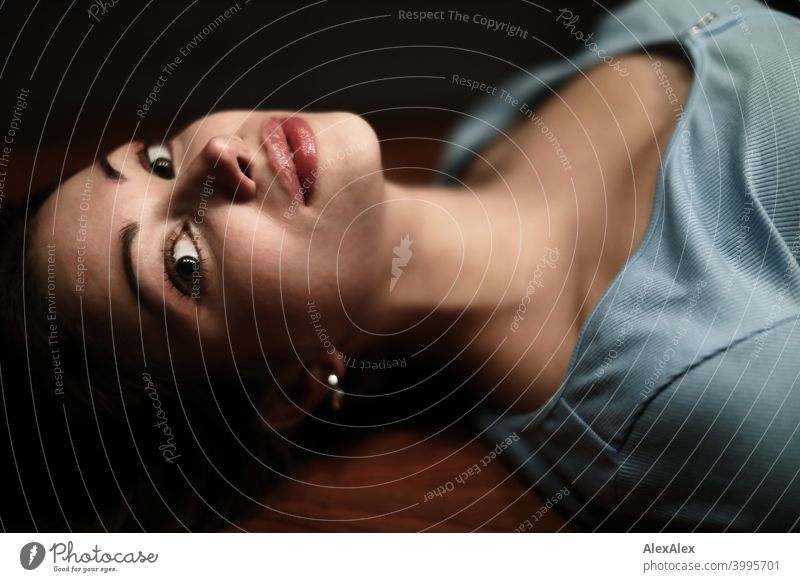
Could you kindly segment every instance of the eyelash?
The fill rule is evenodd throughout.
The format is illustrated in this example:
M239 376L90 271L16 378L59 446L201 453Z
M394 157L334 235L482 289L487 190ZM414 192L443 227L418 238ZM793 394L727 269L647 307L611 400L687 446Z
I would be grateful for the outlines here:
M138 153L139 157L143 164L151 173L160 178L166 180L171 180L175 178L175 173L174 162L170 145L168 142L164 141L145 139L141 148ZM151 161L148 151L152 148L163 149L168 156L160 156ZM167 166L164 163L158 164L162 160L166 162Z
M201 249L197 243L197 237L191 230L187 222L183 222L168 238L163 249L164 278L183 298L191 300L200 300L202 291L202 282L206 275L205 260ZM170 145L163 141L145 139L138 153L143 164L152 173L163 180L170 180L175 178L172 154ZM190 283L181 280L181 275L177 272L175 248L180 238L186 234L189 238L197 255L197 266L192 274L192 279ZM165 149L168 157L161 156L151 161L149 151L152 147ZM157 166L158 160L167 160L168 166L163 164ZM166 169L166 173L158 171L158 167Z
M200 300L203 289L202 282L206 277L205 258L200 247L197 243L197 237L191 230L188 223L184 222L168 237L163 251L164 263L164 279L183 297L189 300ZM177 272L176 266L175 247L178 241L184 234L188 235L197 254L198 265L196 269L196 274L192 274L192 281L187 288L185 282L180 282L180 276ZM197 280L197 287L193 284Z

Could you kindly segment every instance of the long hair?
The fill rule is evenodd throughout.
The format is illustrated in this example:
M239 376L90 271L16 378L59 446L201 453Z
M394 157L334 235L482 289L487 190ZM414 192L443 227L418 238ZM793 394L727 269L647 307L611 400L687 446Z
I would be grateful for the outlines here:
M0 212L0 382L0 464L4 478L0 507L0 529L7 531L156 531L209 530L235 526L242 512L260 502L273 478L284 470L287 456L265 425L253 403L257 396L234 377L186 378L157 369L134 369L107 348L113 338L110 329L86 330L66 327L48 303L51 281L42 277L30 244L31 221L54 187L30 195L27 209L3 206Z

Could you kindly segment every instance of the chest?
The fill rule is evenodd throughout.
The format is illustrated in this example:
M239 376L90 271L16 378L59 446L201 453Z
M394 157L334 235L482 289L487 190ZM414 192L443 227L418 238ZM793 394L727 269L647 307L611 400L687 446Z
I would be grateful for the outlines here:
M690 65L668 54L647 56L634 54L623 58L628 78L603 65L573 79L509 132L509 138L495 142L485 154L485 162L476 162L467 172L467 179L483 183L502 177L529 212L549 212L553 248L558 248L558 267L531 268L530 285L519 291L519 302L511 301L504 310L482 333L475 350L493 354L481 370L481 385L496 386L492 396L500 406L514 401L516 410L530 410L542 404L561 386L581 328L600 298L642 240L650 220L661 159L691 85ZM539 201L528 200L531 191L538 191ZM669 85L669 92L663 88L664 77ZM659 68L652 67L658 57Z

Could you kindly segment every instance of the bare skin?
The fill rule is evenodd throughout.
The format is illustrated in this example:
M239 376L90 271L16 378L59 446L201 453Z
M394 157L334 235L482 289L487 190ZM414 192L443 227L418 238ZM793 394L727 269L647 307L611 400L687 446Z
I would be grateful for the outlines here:
M521 324L530 348L503 385L503 393L513 397L512 386L535 380L514 408L527 411L541 404L557 390L564 376L582 325L614 278L641 242L651 216L659 164L676 123L675 103L671 103L646 55L634 54L621 59L630 75L623 80L608 66L600 66L575 79L560 92L561 100L552 99L542 108L541 117L557 134L575 169L568 176L554 158L556 153L537 128L520 129L520 148L537 162L543 190L553 201L568 232L562 232L564 257L574 261L575 273L564 276L576 283L567 298L559 297L558 284L563 280L548 282L541 303L571 305L573 318L560 317L536 330L534 320ZM685 102L691 85L691 69L685 61L665 55L656 55L681 104ZM524 164L512 151L502 152L499 147L489 152L489 160L505 159L517 168L503 174L507 180L522 187L526 180ZM503 355L501 367L510 368L523 353L524 339Z
M257 137L267 114L227 113L202 119L173 138L174 178L153 178L138 160L136 143L112 151L108 160L128 178L120 183L103 177L95 165L67 181L40 212L35 241L43 267L48 243L55 246L61 320L74 326L82 313L87 327L106 325L111 314L115 335L144 342L150 366L233 368L268 385L276 378L283 387L306 382L314 394L302 403L291 398L308 390L285 391L291 400L278 407L272 398L270 415L283 421L319 402L329 391L323 380L329 372L345 373L339 354L366 355L391 344L410 358L423 355L445 364L459 354L459 368L499 406L528 411L544 402L559 388L583 321L642 238L650 216L659 162L676 122L675 109L646 55L634 54L619 59L631 74L624 78L602 65L573 80L536 110L558 139L573 169L567 172L540 128L525 120L470 167L464 188L405 187L382 175L376 138L361 119L339 114L310 116L322 157L337 160L321 175L313 204L286 215L291 199L277 189ZM208 262L201 301L188 300L164 282L164 237L198 216L199 192L212 175L215 192L193 232ZM76 241L82 191L92 178L88 255L84 257L91 276L76 294ZM141 225L131 262L150 307L140 306L119 264L120 231L134 220ZM691 85L691 68L679 58L654 54L681 104ZM411 257L391 290L393 248L406 236L413 240ZM311 300L317 305L335 351L324 345L316 335L305 306ZM249 178L236 163L250 163ZM528 296L522 318L518 306Z
M392 296L392 311L402 311L417 303L427 307L446 294L445 288L455 278L457 258L466 260L456 290L446 298L453 312L469 302L468 315L460 320L452 342L443 342L442 357L452 356L464 347L463 338L474 338L466 351L475 386L490 392L496 406L523 413L539 406L555 393L564 378L580 329L605 290L640 243L650 219L659 164L692 83L691 67L684 59L666 54L633 54L621 58L630 75L624 79L608 66L599 66L572 80L536 110L544 124L554 132L569 160L572 170L566 172L552 144L534 123L525 119L510 132L510 139L499 140L469 167L465 180L475 195L437 191L426 193L458 217L459 230L454 228L447 213L429 214L436 225L427 230L441 234L435 243L419 240L420 261L410 264L402 276L405 294ZM406 223L393 224L395 239L412 228L418 214L410 211ZM531 298L517 326L511 327L525 294ZM436 255L426 264L423 244L436 248ZM433 290L429 274L437 272L443 283ZM443 269L442 248L451 248L451 259ZM675 94L666 93L661 83L666 77ZM660 78L651 63L657 59L661 62ZM465 236L464 253L460 247L459 232ZM528 293L530 281L534 280L535 294ZM419 297L429 290L434 297Z

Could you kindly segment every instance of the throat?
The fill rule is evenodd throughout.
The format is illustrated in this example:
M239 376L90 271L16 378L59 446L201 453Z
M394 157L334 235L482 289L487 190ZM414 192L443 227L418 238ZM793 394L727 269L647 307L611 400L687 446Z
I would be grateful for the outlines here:
M521 302L529 320L548 302L548 296L561 286L564 258L570 254L559 235L565 231L550 223L558 212L553 204L546 213L539 206L533 193L520 196L519 192L503 192L434 187L413 188L387 183L387 217L384 230L382 255L386 257L385 281L376 285L375 299L365 319L373 333L386 337L410 350L433 348L438 356L460 351L484 329L496 326L499 320L510 327Z

